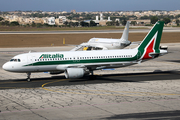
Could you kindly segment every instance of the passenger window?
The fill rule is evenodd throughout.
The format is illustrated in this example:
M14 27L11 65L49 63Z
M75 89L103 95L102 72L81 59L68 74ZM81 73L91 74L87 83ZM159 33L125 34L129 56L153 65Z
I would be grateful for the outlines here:
M21 62L20 58L19 60L18 58L18 62Z

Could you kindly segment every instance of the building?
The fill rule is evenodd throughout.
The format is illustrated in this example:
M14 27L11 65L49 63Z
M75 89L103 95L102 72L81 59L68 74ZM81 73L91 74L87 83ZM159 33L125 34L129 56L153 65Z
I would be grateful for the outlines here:
M76 14L76 10L71 10L72 13Z
M48 24L51 25L55 25L55 17L52 17L48 18Z
M97 24L102 26L106 26L107 21L108 22L111 22L112 20L111 21L109 16L108 19L108 20L103 19L103 15L104 14L100 13L100 19L99 21L99 16L96 16L96 20L92 20Z
M59 18L55 19L55 24L58 25L62 25L67 21L66 16L59 16Z
M149 20L132 20L137 22L137 25L141 26L142 25L152 24L151 23L151 21Z
M63 23L67 21L66 18L66 16L59 16L59 18Z

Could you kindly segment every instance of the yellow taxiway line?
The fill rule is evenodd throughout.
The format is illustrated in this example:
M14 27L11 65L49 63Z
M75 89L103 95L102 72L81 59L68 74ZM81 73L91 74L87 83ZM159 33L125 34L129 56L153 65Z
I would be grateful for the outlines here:
M145 92L141 92L125 91L117 91L101 90L91 90L75 89L60 89L52 90L54 89L45 88L46 85L57 82L69 80L70 79L63 79L61 80L60 80L49 82L46 83L41 86L44 90L53 92L66 93L74 94L89 95L104 95L108 96L106 95L111 96L152 96L167 95L180 95L180 94L166 93L161 93ZM95 93L87 93L71 92L67 92L71 90L72 91L78 91L93 92L101 92L112 93L110 94L105 94L99 93L101 94ZM121 93L119 94L112 94L114 93ZM131 94L126 94L129 93Z

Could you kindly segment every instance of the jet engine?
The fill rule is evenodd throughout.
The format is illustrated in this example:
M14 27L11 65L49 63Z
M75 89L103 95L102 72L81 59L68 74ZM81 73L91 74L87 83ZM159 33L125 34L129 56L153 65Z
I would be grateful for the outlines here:
M65 71L65 77L71 79L76 78L80 78L84 76L85 72L86 71L82 68L67 68Z

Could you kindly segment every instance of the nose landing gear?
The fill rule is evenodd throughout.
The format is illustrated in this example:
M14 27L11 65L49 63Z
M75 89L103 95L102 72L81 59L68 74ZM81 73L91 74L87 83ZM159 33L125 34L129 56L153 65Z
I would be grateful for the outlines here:
M31 72L28 72L27 75L27 81L30 82L30 80Z

